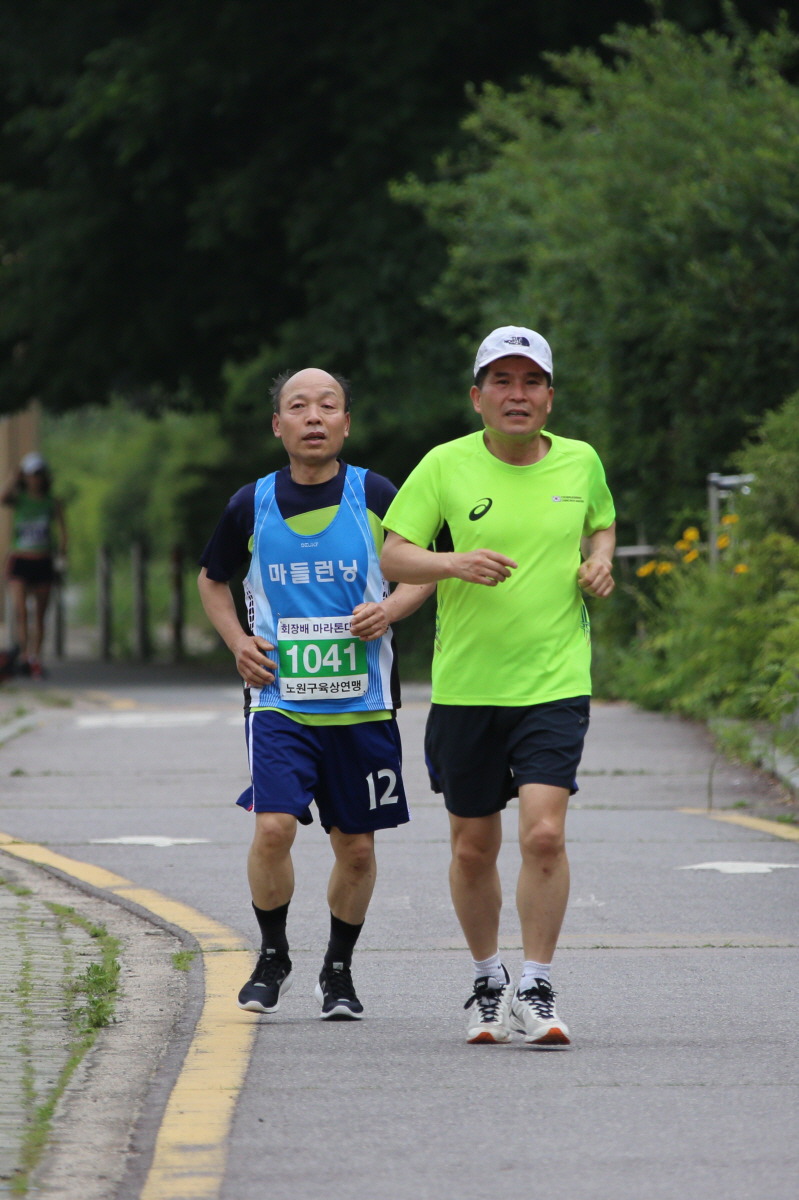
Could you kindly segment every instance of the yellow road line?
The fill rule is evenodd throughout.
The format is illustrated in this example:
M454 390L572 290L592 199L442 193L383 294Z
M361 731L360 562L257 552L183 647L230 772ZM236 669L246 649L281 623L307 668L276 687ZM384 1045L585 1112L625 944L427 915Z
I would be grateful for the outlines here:
M35 843L22 843L0 831L0 850L38 865L54 867L66 875L130 901L194 935L203 955L205 995L202 1012L185 1060L168 1101L156 1141L154 1157L139 1200L211 1200L219 1194L225 1167L227 1140L236 1102L248 1067L257 1023L233 1007L232 998L240 985L242 974L249 964L250 950L238 933L194 909L97 866L68 858Z
M715 820L734 824L786 840L799 841L799 827L784 824L780 822L747 816L742 814L725 812L718 812L706 809L690 808L680 808L678 811L688 814L708 817Z

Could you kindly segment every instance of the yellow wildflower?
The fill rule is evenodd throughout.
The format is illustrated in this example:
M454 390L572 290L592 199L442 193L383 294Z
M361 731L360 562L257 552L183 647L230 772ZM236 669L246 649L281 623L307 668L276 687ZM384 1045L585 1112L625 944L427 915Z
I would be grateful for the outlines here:
M737 514L733 513L728 513L721 517L720 523L723 525L732 525L738 522L740 518Z
M731 543L731 538L727 534L723 534L718 536L716 540L716 544L719 549L726 549Z
M733 569L733 573L738 574L742 574L747 573L749 569L747 564L743 563L737 563Z
M692 562L699 558L699 552L695 549L691 549L683 558L683 562L687 563Z
M683 531L683 538L689 542L697 542L700 538L699 530L695 527L692 526L687 528Z
M691 542L685 539L681 539L675 543L675 549L681 552L688 552L691 548Z
M662 575L670 572L673 568L673 563L669 561L661 561L657 563L656 569L657 575Z
M640 577L645 577L651 574L655 570L657 565L655 560L651 560L643 564L637 569L636 574Z

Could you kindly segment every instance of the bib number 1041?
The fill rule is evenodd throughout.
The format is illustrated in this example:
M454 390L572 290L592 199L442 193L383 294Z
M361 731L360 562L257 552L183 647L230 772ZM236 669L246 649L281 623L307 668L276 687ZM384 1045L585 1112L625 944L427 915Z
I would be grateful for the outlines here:
M366 645L352 635L349 617L316 617L305 619L282 618L278 622L277 631L280 695L293 701L344 700L367 694L369 678Z
M356 648L354 643L344 644L334 642L326 648L312 642L299 644L295 643L286 647L285 653L290 663L292 675L314 675L323 670L327 673L337 674L344 670L350 673L355 673L357 667Z

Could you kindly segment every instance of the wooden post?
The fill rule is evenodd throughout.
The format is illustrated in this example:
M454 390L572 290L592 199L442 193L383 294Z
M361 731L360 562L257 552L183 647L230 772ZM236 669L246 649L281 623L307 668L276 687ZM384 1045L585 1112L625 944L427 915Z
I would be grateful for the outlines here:
M66 630L65 597L65 578L61 573L55 583L52 590L53 612L53 649L55 657L60 660L65 657Z
M108 546L104 544L98 548L97 557L97 604L98 618L99 652L102 661L109 661L112 656L112 577L110 552Z
M151 656L151 643L149 631L149 613L147 589L148 577L148 548L144 539L133 543L131 551L133 599L134 643L134 654L139 661L147 661Z
M178 662L183 659L185 651L184 638L185 615L184 574L184 558L182 546L173 546L171 553L171 634L172 656L173 661Z

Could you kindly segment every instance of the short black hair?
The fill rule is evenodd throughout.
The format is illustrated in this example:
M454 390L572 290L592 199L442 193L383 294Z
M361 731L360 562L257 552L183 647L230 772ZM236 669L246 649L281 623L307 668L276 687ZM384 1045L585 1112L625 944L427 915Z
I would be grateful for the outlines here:
M280 400L284 386L297 372L291 368L280 373L273 381L270 388L270 394L274 413L279 413ZM334 372L328 372L332 379L342 388L345 404L345 412L350 412L352 399L350 381L341 375Z
M489 369L493 362L484 365L477 373L474 380L474 383L480 391ZM541 367L539 363L535 363L543 372L547 381L547 386L552 387L552 376ZM530 361L535 362L532 359Z

